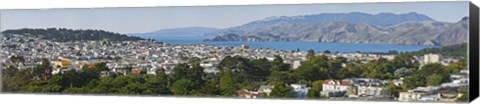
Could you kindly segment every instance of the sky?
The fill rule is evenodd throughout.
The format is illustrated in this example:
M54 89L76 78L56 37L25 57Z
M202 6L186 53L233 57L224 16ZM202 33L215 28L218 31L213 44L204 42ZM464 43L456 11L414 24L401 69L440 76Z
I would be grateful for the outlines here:
M463 17L468 16L468 1L456 1L452 2L415 2L393 3L379 3L321 4L305 4L283 5L257 5L235 6L194 6L172 7L115 8L104 8L64 9L13 10L0 10L0 30L27 28L51 28L90 29L98 29L126 34L131 33L141 33L154 31L159 29L189 27L195 26L217 28L226 28L234 26L238 26L249 22L275 16L288 16L307 15L325 13L337 13L360 12L375 14L385 12L399 14L412 12L416 12L420 14L424 14L438 21L449 22L457 22Z

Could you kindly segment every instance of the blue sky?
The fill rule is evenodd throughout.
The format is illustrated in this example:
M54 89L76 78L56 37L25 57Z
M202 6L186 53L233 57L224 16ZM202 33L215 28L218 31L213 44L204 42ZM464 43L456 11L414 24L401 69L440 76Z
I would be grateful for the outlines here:
M99 29L122 33L137 33L148 32L166 28L173 28L197 26L219 28L224 28L241 25L248 22L274 16L289 16L304 15L324 13L337 13L360 12L375 14L383 12L388 12L398 14L403 13L416 12L420 14L424 14L438 21L451 22L459 21L463 17L468 16L468 1L457 1L453 2L436 2L376 3L331 4L312 4L290 5L264 5L242 6L226 6L172 7L158 7L136 8L112 8L90 9L52 9L30 10L1 10L1 21L0 26L2 31L7 29L30 28L44 28L57 27L77 29Z

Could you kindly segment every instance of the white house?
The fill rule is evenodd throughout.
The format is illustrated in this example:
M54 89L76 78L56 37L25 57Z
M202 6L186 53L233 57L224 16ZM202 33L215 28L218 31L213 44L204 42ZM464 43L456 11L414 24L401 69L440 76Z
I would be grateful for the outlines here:
M346 90L348 90L351 83L349 80L325 80L323 84L322 83L322 87L323 91L322 89L321 94L322 96L326 96L328 97L334 95L338 95L335 93L343 93L348 91Z
M275 86L266 85L262 85L258 88L257 92L260 93L265 93L268 97L269 95L274 87Z
M304 64L302 63L304 62L300 61L296 60L298 61L293 61L292 66L293 69L296 69L302 65Z
M399 78L401 79L396 79L392 80L393 84L396 86L401 86L403 83L404 78Z
M297 98L304 98L308 92L308 90L311 88L305 86L307 85L304 84L292 84L289 86L293 87L293 89L297 96Z

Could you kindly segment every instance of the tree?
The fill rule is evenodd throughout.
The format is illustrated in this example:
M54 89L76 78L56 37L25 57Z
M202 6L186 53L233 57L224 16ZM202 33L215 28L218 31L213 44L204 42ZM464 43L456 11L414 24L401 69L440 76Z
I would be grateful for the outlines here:
M284 60L278 55L273 56L276 58L271 62L272 64L272 70L287 71L289 68L289 66L283 62Z
M466 93L464 94L455 100L458 102L468 102L469 100L469 95L470 94Z
M315 53L314 50L310 49L306 51L308 52L307 53L306 58L309 59L314 58L315 57Z
M311 85L312 86L311 89L310 88L306 96L308 98L320 98L320 91L324 90L323 89L322 86L323 88L323 80L318 80L314 81Z
M435 74L442 75L448 75L444 72L445 70L445 68L442 64L438 63L430 63L432 64L427 64L422 67L418 72L418 74L422 74L426 76Z
M461 89L457 90L457 92L461 94L462 94L458 99L457 97L456 102L468 102L469 100L469 92L465 90Z
M166 75L165 70L166 69L163 68L159 69L159 70L155 77L158 79L167 80L168 76Z
M234 95L234 93L237 88L237 86L235 84L235 78L233 74L230 69L226 69L222 75L220 79L220 88L222 91L222 95L226 96L230 96Z
M445 67L441 64L437 63L433 63L431 64L427 64L423 66L420 70L416 70L412 73L414 74L405 78L404 83L407 86L404 88L411 88L421 86L426 86L426 85L430 86L439 85L442 83L448 82L449 80L449 74L445 72Z
M413 69L408 69L404 67L399 69L398 68L395 72L394 70L394 75L398 77L400 77L411 76L413 73Z
M2 92L11 92L16 91L15 85L16 87L16 82L17 81L13 80L16 76L15 76L18 71L19 70L15 67L13 66L9 66L5 68L2 68L1 73L2 71L1 75L2 81L1 85L2 83Z
M188 77L189 78L193 81L200 83L203 83L204 69L204 68L198 65L194 65L193 67L189 68L187 73Z
M156 76L152 77L145 76L145 79L147 79L147 82L142 85L147 87L148 88L144 91L142 92L145 94L155 95L159 94L162 95L171 94L171 93L168 87L168 82L167 77L164 72L164 71L163 67Z
M400 91L398 87L394 85L395 84L391 81L388 81L387 86L387 91L389 94L390 95L396 97L400 96L399 95L399 93Z
M290 92L294 89L293 88L285 86L285 84L283 83L277 83L272 90L272 92L270 94L271 97L284 98L290 98L296 96Z
M328 50L324 50L323 53L328 54L332 53Z
M358 77L356 78L360 77L364 77L363 76L362 74L366 72L366 68L365 68L361 65L353 65L351 70L350 71L351 77Z
M291 83L293 82L291 76L288 72L284 71L273 71L269 77L268 78L268 82L273 85L276 83Z
M336 78L340 79L344 79L345 78L351 77L350 74L350 73L347 68L341 68L338 72L337 70L336 77Z
M341 65L344 63L346 63L347 59L343 57L336 57L335 59L331 60L327 60L327 64L328 64L327 68L328 70L328 74L329 78L338 79L339 79L337 75L339 70L341 70L343 66ZM345 74L347 73L342 73Z
M265 58L259 58L261 59L257 59L252 61L253 67L253 68L248 69L250 70L244 70L247 72L245 73L252 76L256 76L256 78L266 79L270 74L271 73L270 69L272 68L272 64Z
M170 88L172 93L175 95L188 95L193 94L194 90L194 85L192 81L188 79L181 79L176 81L175 81Z
M323 82L325 81L321 80L317 80L313 82L312 85L312 89L316 89L318 91L322 91L323 89Z
M443 80L445 80L443 76L434 74L435 75L431 75L427 77L427 85L430 86L436 86L440 85L444 82L447 82Z
M192 57L194 58L190 58L188 63L194 66L196 65L200 65L201 61L201 59L196 57Z
M424 86L426 85L426 79L425 75L417 74L413 74L412 76L406 77L403 81L403 87L402 85L403 91L407 91L405 90L410 89L417 87Z
M395 56L393 60L392 60L394 65L396 65L395 68L403 68L401 67L410 68L417 68L419 66L419 62L414 58L412 54L400 54L396 56Z
M316 89L309 89L307 93L306 97L312 99L316 98L320 98L320 91Z
M460 59L459 61L448 64L445 68L445 73L448 74L452 74L460 72L460 70L466 69L467 65L465 58Z
M30 72L32 71L30 68L25 70L20 70L16 72L14 76L7 79L2 79L2 91L5 92L14 92L18 91L22 89L22 87L26 86L30 81L32 81L35 75L32 73ZM11 67L9 68L13 68L15 67ZM16 70L15 68L14 70Z
M81 93L85 93L88 92L84 89L86 88L79 88L71 86L71 87L66 88L63 92L64 93L77 94Z
M188 74L188 69L189 71L190 67L188 64L182 63L183 64L179 64L174 67L171 74L168 76L170 76L172 81L178 80L181 79L190 79Z
M327 56L323 55L318 55L313 58L308 59L307 62L308 63L316 64L317 66L326 68L328 67L328 63L327 63L329 60Z
M221 95L221 93L222 93L220 89L219 82L215 79L211 79L207 81L205 85L204 83L204 87L203 85L198 92L197 96L198 95L205 96L212 96Z
M298 68L298 69L293 72L294 76L298 79L296 80L301 80L314 81L320 79L324 79L328 78L328 75L325 68L319 68L313 64L307 63Z
M147 88L144 83L146 83L148 80L143 77L139 75L138 75L129 74L129 75L117 77L112 80L111 81L109 77L103 77L97 87L101 88L102 89L98 89L96 93L101 93L106 91L107 92L115 94L142 94ZM105 91L100 91L103 90Z
M445 57L450 58L463 58L467 57L467 53L468 45L467 43L463 43L461 44L457 44L446 46L431 48L427 48L419 50L420 51L413 52L413 54L418 55L422 55L431 53L440 54Z
M36 75L37 78L46 79L47 79L49 74L50 74L51 70L50 63L48 60L49 59L44 58L40 59L42 60L41 64L39 64L35 66L33 71Z
M114 33L101 30L76 30L61 28L34 29L24 28L26 29L7 30L3 31L2 34L7 35L18 34L23 35L29 37L33 37L62 42L72 41L91 40L112 41L130 41L145 40L141 38L134 36L129 36L122 34Z
M371 72L366 76L369 78L380 78L381 77L381 73L377 70L379 69L372 69Z

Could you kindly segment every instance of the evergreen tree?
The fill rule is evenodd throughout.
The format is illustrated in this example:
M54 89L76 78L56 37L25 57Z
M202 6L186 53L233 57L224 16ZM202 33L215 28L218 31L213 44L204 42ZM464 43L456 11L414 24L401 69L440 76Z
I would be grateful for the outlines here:
M202 86L198 92L197 96L198 95L203 96L212 96L221 95L222 91L223 90L220 90L219 82L215 79L211 79L207 81L204 85L205 86Z
M234 95L235 91L237 88L235 81L235 78L231 70L230 69L226 69L222 75L220 79L219 85L220 83L220 88L222 91L222 95L226 96L230 96Z
M309 89L307 94L306 97L307 98L313 99L316 98L320 98L320 91L319 91L316 89Z
M175 95L188 95L193 94L195 90L194 91L195 87L194 89L195 85L194 82L190 81L192 80L186 79L182 79L175 81L170 88L171 92Z
M310 49L307 51L307 53L306 58L309 59L311 59L315 57L315 53L314 50Z

